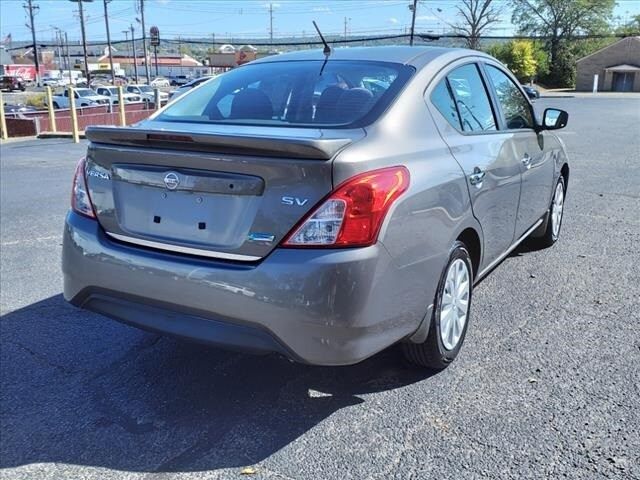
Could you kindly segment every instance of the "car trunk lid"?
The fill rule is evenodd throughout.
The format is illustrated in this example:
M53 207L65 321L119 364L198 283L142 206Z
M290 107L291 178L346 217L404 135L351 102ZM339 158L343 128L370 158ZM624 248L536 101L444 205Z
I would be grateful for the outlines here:
M87 129L87 137L91 140L87 157L87 183L98 219L107 234L116 239L152 248L232 260L256 261L266 256L310 209L332 190L332 159L338 151L364 135L363 130L343 130L339 136L314 129L262 128L251 127L215 128L189 125L189 130L171 125L172 129L125 128L96 127Z

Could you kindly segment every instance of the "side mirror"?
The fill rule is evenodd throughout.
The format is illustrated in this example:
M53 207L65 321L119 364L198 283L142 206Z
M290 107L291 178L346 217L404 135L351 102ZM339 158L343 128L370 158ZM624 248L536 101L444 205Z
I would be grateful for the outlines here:
M554 130L563 128L567 125L568 121L568 113L563 110L552 108L547 108L544 112L541 130Z

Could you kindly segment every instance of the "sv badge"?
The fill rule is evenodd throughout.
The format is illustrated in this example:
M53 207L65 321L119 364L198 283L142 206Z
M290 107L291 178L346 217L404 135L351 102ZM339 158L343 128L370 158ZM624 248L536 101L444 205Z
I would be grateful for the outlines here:
M308 203L308 199L307 198L303 198L303 199L296 197L284 196L282 197L281 198L281 203L285 205L292 206L303 206L307 204Z

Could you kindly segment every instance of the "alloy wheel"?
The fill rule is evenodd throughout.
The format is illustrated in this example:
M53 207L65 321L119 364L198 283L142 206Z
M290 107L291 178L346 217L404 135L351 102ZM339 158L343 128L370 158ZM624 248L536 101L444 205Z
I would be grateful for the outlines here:
M558 182L555 192L551 211L552 233L554 239L558 237L562 220L563 209L564 201L564 188L562 182Z
M457 258L449 267L446 276L440 309L440 334L443 346L448 350L453 350L457 345L462 335L467 319L469 306L470 288L470 273L467 263L462 259Z

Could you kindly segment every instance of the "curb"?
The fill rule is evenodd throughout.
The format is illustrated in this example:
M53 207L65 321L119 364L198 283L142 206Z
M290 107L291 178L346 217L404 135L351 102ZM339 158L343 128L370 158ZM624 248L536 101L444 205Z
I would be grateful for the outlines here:
M0 144L5 145L3 144L8 144L23 141L33 140L37 138L37 136L26 136L22 137L10 137L7 139L0 139Z

